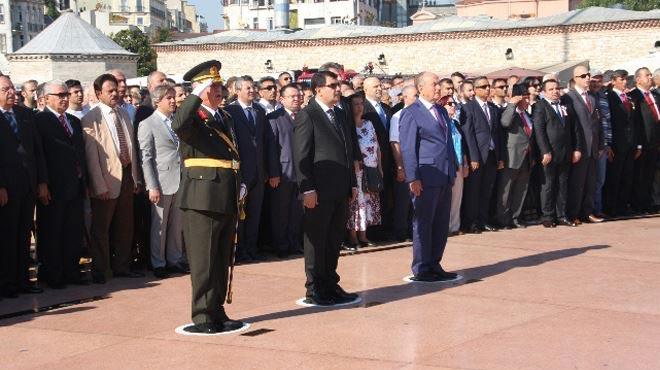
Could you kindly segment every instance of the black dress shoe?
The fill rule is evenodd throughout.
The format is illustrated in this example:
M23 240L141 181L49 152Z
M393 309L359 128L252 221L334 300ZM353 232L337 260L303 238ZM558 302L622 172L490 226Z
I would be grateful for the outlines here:
M323 295L316 293L311 293L313 294L307 296L304 301L304 303L309 304L317 305L320 306L330 306L335 304L335 300L331 297Z
M355 300L359 297L358 294L354 293L349 293L344 290L341 286L337 285L336 285L333 291L333 299L339 303L343 303L350 302Z
M497 231L499 229L496 226L488 224L486 224L483 226L483 230L491 232Z
M169 274L165 267L158 267L156 268L154 268L153 272L155 277L160 279L164 279L169 277Z
M205 324L201 324L191 325L183 329L185 332L197 334L215 334L219 332L219 329L217 325L209 323L203 323Z
M358 244L356 243L343 243L341 247L341 250L352 252L354 252L358 250Z
M513 226L514 228L518 228L523 229L527 227L526 224L518 220L513 220Z
M245 325L243 322L235 320L227 319L226 320L220 323L216 324L217 331L220 332L225 332L237 330L241 328Z
M478 227L476 225L472 225L467 231L467 233L477 234L481 234L482 230Z
M129 272L113 274L115 277L128 278L141 278L145 277L145 274L140 272L134 271L127 271Z
M182 263L173 265L167 267L167 272L177 274L189 274L190 270L188 264L185 263Z
M20 291L21 293L26 294L40 294L44 292L43 288L42 288L38 286L30 286L26 287L23 287Z
M547 221L543 221L542 223L545 228L552 228L556 227L555 223L551 221L545 220Z
M376 244L372 242L367 240L368 241L359 241L360 248L361 247L363 248L368 247L375 247L376 245Z
M568 219L564 217L557 220L557 224L560 225L572 227L576 227L577 226L576 223L575 223Z
M438 281L450 281L455 279L459 276L458 275L457 273L449 272L442 270L444 271L436 272L435 273L435 274L438 279Z
M410 279L410 280L420 282L431 282L440 281L438 275L434 273L419 273L421 274L413 275Z

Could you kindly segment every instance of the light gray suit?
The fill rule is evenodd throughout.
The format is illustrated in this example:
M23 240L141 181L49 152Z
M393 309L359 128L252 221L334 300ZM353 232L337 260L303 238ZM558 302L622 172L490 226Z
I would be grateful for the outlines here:
M168 126L171 122L166 122L163 115L155 110L152 115L140 123L138 130L138 139L141 152L141 162L145 180L146 190L158 190L161 194L159 203L152 204L151 231L151 261L154 268L166 267L166 264L179 265L185 262L182 252L183 248L181 216L179 208L175 206L176 196L179 187L181 168L181 161L178 149L179 140L174 132Z

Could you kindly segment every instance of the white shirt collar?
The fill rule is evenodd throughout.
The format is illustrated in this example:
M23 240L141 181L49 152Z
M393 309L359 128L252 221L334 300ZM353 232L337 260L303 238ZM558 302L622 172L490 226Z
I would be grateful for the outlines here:
M3 114L7 112L14 113L12 108L8 109L10 110L5 110L5 109L0 107L0 112L4 113Z
M542 98L547 101L550 105L553 105L557 103L560 103L559 99L557 102L554 102L546 97Z
M169 117L164 114L157 109L155 111L162 120L166 122L169 120L170 122L172 119L170 115Z
M101 110L103 114L108 114L116 108L112 108L107 105L103 103L99 102L98 105L98 106Z
M612 88L612 92L613 90L619 98L622 94L624 94L623 92L615 88Z
M375 108L381 103L375 100L369 99L371 98L366 97L366 100Z
M240 105L243 110L247 109L248 107L252 108L253 106L252 102L248 105L244 104L244 103L237 99L238 100L236 100L239 105Z
M587 90L583 90L577 86L575 86L575 91L579 94L577 95L583 96L583 95L586 91Z
M289 115L290 116L294 114L294 112L289 110L285 108L281 108L285 110L285 113L286 111Z
M47 109L52 113L59 119L59 118L62 114L59 113L47 106L46 105L46 109ZM66 121L66 117L65 115L65 119Z
M434 104L426 100L422 97L420 96L418 99L426 108L430 110L434 105Z
M319 100L317 99L316 101L319 106L321 107L323 111L327 113L327 112L330 108Z
M203 107L210 112L211 112L211 113L214 117L217 111L216 109L213 109L209 107L204 104L201 104L202 108Z
M475 96L475 100L476 100L480 107L484 107L482 106L488 102L483 101L479 98Z

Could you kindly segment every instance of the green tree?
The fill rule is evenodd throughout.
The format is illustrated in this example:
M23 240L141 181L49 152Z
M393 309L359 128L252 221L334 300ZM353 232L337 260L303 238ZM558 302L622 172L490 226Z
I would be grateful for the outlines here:
M54 0L45 0L46 11L46 15L52 19L54 20L58 18L60 14L58 10Z
M148 36L138 29L131 29L127 30L123 30L111 36L114 41L128 51L138 54L137 72L138 76L145 76L157 69L156 68L156 62L157 56L155 52L151 47L151 43Z
M167 28L158 28L154 38L153 41L154 43L167 42L172 41L172 39L171 30Z
M610 7L619 4L625 9L631 10L644 11L655 9L660 9L660 0L584 0L580 5L581 8L592 7L590 6Z

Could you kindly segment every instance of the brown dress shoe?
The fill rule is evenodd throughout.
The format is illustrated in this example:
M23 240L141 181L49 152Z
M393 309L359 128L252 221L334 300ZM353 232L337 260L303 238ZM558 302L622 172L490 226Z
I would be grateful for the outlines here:
M593 223L599 223L604 221L604 219L596 216L592 214L587 217L588 222Z
M582 222L579 218L575 218L573 221L573 222L577 227L577 225L581 225L582 223Z

